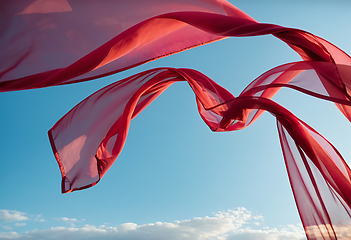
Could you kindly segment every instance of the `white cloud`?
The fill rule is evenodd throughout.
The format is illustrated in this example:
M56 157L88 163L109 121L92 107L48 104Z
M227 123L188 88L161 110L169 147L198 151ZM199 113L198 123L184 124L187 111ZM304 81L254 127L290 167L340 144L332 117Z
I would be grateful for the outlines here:
M15 232L10 232L6 233L0 232L0 239L15 239L19 237L21 236L17 233Z
M3 220L10 222L13 221L21 221L26 220L29 218L25 216L26 214L26 213L14 210L7 210L3 209L1 210L0 211L0 219Z
M68 223L77 222L79 221L75 218L71 218L63 217L61 218L53 218L53 220L59 221L63 221Z
M174 240L206 240L231 240L235 239L246 240L254 239L291 240L298 240L305 239L305 235L301 226L290 226L280 229L272 229L268 228L256 229L252 229L252 227L258 227L254 223L262 219L262 216L253 216L252 213L244 208L239 208L235 210L229 210L225 212L219 212L210 217L199 217L189 220L175 221L171 223L163 222L159 222L140 225L133 223L125 223L116 227L110 227L103 225L98 227L90 225L85 225L82 227L58 227L41 230L36 230L19 234L14 232L6 233L0 233L0 239L16 239L20 240L31 239L47 239L54 240L58 239L77 240L83 239L87 240L94 239L111 240L109 239L124 240L137 240L146 239L159 240L163 239ZM73 222L78 221L67 218L59 218L63 221Z
M77 222L78 220L74 218L71 218L63 217L62 220L68 222Z
M26 226L26 223L15 223L15 226L19 227L20 226Z
M83 219L80 221L75 218L71 218L63 217L61 218L53 218L53 220L58 221L62 221L70 225L70 227L76 227L76 223L80 223L86 219Z
M40 214L36 216L35 221L40 222L45 222L45 219L41 218L41 214Z

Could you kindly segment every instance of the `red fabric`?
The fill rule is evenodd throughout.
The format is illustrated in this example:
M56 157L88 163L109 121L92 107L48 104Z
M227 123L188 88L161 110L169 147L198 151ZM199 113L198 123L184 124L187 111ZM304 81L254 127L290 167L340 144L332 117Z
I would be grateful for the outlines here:
M250 84L237 98L202 74L194 70L163 68L150 70L130 77L105 87L78 104L49 130L49 137L62 174L62 192L68 192L93 186L98 182L117 158L122 149L128 132L130 121L170 85L178 81L187 81L195 93L199 112L206 124L214 131L231 131L245 128L255 121L265 110L276 116L278 130L289 177L303 225L308 239L349 239L351 230L351 171L335 148L318 133L287 110L269 99L282 87L288 87L319 98L334 102L341 112L350 120L351 59L348 55L322 38L298 29L285 28L277 25L259 23L224 0L184 0L116 1L76 0L26 0L14 3L10 0L0 2L0 91L9 91L45 87L89 80L112 74L173 53L230 36L238 37L271 34L288 44L304 61L282 65L266 72Z
M100 90L83 101L70 111L59 121L55 125L49 132L50 139L63 176L62 191L66 192L80 189L92 186L103 176L118 156L123 147L128 131L130 120L137 115L141 111L160 94L174 82L188 80L195 93L197 93L199 105L204 104L209 107L217 105L220 103L233 99L232 95L224 89L202 74L193 70L182 70L163 68L147 71L130 77L110 85ZM216 107L218 109L226 110L225 104L223 107Z
M318 133L287 110L270 99L281 87L290 87L310 95L336 102L347 110L351 105L347 92L341 90L350 81L330 73L345 66L332 63L314 62L298 62L280 66L265 73L254 81L236 98L223 88L204 75L194 70L165 68L153 69L130 77L107 86L85 99L62 118L48 133L62 173L62 193L83 189L95 185L115 161L122 149L128 132L130 121L167 88L175 82L186 81L194 91L200 115L213 131L230 131L244 128L256 120L262 111L268 111L276 117L280 139L292 188L298 208L308 239L346 239L351 229L351 170L334 147ZM305 82L310 82L310 86L306 87ZM339 80L342 84L336 84Z
M169 17L157 18L152 17L171 12L192 11L214 13L248 19L253 19L235 7L224 0L125 0L106 1L94 0L24 0L20 1L2 0L0 4L0 91L6 91L36 88L90 80L121 71L160 57L220 39L222 36L204 32L185 23Z
M10 0L1 2L0 14L1 28L0 42L3 49L0 53L0 91L10 91L44 87L90 80L115 73L167 55L229 36L254 36L266 34L272 34L288 44L305 60L314 60L350 64L350 59L345 53L323 39L301 30L281 27L277 25L259 23L226 1L205 0L179 1L175 4L173 0L162 1L158 0L148 1L112 1L102 4L95 0L83 1L51 0L49 4L44 4L48 1L32 0L22 1L12 5Z

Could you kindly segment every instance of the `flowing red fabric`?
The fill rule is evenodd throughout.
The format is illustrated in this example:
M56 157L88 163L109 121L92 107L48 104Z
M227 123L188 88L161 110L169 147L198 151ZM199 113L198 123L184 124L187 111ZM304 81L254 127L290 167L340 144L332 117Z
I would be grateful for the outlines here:
M20 1L2 0L0 6L0 91L7 91L37 88L90 80L121 71L160 57L223 38L216 34L205 32L170 16L155 17L172 12L186 12L193 11L205 13L214 13L252 20L253 19L234 6L223 0L116 0L112 1L90 0L24 0Z
M276 117L282 147L291 184L303 224L309 239L347 239L351 225L351 170L336 149L318 133L287 110L270 99L281 87L292 88L310 95L335 102L348 112L351 105L348 93L342 88L351 83L349 78L341 79L343 84L339 84L340 78L333 73L337 69L343 69L348 66L322 62L308 62L304 61L284 65L268 71L254 81L236 98L209 78L195 70L185 69L159 68L140 73L105 87L84 100L64 116L49 132L49 137L62 173L62 193L83 189L95 185L107 171L119 155L125 142L131 120L135 117L169 86L177 81L187 81L195 93L198 109L202 118L213 131L231 131L244 128L256 120L263 111L268 111ZM306 78L311 84L306 87Z
M303 93L335 103L344 116L351 121L351 58L344 52L322 38L298 29L287 28L276 25L259 23L224 0L139 0L121 1L73 0L26 0L20 1L2 0L0 6L0 92L46 87L90 80L122 71L158 58L227 37L238 37L271 34L284 42L300 55L303 61L282 65L268 71L255 80L236 98L223 88L204 75L194 70L186 69L159 68L140 73L105 87L84 100L70 111L49 130L49 137L62 174L62 192L69 192L94 186L100 180L120 154L126 139L131 119L135 117L172 84L179 81L186 81L194 91L200 116L213 131L231 131L245 128L251 124L266 110L276 117L280 140L289 177L301 219L308 239L351 239L351 170L335 147L309 126L280 105L270 100L282 87L294 89Z
M306 60L314 60L350 64L350 59L345 53L326 41L312 34L296 29L286 28L276 25L259 23L235 7L224 0L194 0L110 1L102 3L96 0L83 1L53 0L48 1L30 0L15 3L10 0L1 1L0 16L0 47L0 91L10 91L45 87L90 80L115 73L170 54L226 37L233 36L238 37L271 34L285 42Z

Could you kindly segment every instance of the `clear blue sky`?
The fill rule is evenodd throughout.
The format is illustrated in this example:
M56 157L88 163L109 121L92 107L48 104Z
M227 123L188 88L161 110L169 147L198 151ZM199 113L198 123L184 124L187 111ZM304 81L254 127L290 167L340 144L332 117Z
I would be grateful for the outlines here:
M264 72L278 65L300 59L288 46L271 36L260 37L227 39L155 61L125 72L90 82L35 90L0 93L0 172L0 239L8 237L45 239L49 236L54 239L101 239L161 239L208 239L274 239L279 236L283 239L304 239L300 226L300 221L289 183L279 142L275 120L271 115L265 114L249 128L240 131L227 133L212 133L199 117L193 94L186 82L173 85L132 122L126 144L119 158L100 182L90 189L66 194L60 192L61 176L46 133L65 113L90 94L110 83L147 69L164 66L194 68L204 73L237 96L251 81ZM290 3L279 1L235 1L231 2L258 21L303 29L326 39L350 54L351 50L350 16L351 1L294 1ZM315 100L291 90L285 90L273 98L318 131L335 145L347 161L351 164L351 152L348 138L351 134L350 125L333 104L320 100Z

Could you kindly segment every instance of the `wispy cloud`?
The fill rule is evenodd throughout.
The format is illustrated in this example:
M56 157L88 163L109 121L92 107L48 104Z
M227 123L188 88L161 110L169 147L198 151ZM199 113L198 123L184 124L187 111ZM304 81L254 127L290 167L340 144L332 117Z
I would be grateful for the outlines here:
M2 225L0 225L3 230L11 230L14 229L10 226Z
M52 218L52 220L64 222L68 224L72 227L75 227L77 223L80 223L86 219L78 220L76 218L72 218L62 217L60 218Z
M26 220L29 218L25 216L26 214L26 213L14 210L7 210L3 209L1 210L0 211L0 219L8 222L17 221L21 221Z
M53 218L53 220L59 221L70 222L68 223L73 222L77 222L79 221L75 218L71 218L63 217L61 218Z
M0 233L0 239L16 239L20 240L27 239L46 239L49 235L51 240L62 239L74 239L78 240L83 239L87 240L96 239L111 240L109 239L124 240L131 239L138 240L151 239L156 240L160 239L177 240L183 240L187 239L202 240L208 239L215 240L227 240L238 239L247 240L251 239L288 240L300 240L305 239L305 235L301 226L289 226L279 229L274 228L272 229L266 227L261 229L256 229L258 226L254 223L262 221L262 216L256 216L244 208L237 208L239 209L216 213L212 216L200 217L188 220L175 221L170 223L166 222L159 222L140 225L133 223L125 223L115 227L111 227L104 225L99 226L87 225L87 224L82 227L54 227L42 230L36 230L19 234L15 232L4 233ZM70 223L79 222L76 218L58 218L57 220L64 221Z
M44 220L41 216L41 214L40 214L36 216L34 220L34 221L41 222L45 222L45 218Z
M15 223L15 226L18 227L26 226L26 223Z

